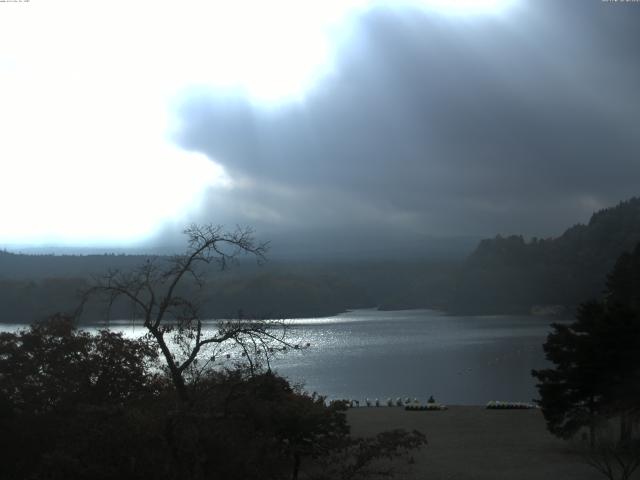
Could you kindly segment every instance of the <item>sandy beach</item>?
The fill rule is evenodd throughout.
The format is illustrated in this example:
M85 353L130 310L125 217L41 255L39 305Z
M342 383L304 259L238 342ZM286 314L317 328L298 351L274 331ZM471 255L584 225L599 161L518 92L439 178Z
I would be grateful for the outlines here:
M579 456L571 450L571 444L558 439L547 432L542 414L539 410L488 410L480 406L453 406L445 411L425 411L411 412L399 407L370 407L349 409L347 416L355 436L371 436L381 431L399 428L422 431L427 437L428 445L413 455L415 463L407 467L401 465L401 470L410 469L396 478L428 480L594 480L606 478L591 467L584 464ZM637 471L635 478L640 478Z

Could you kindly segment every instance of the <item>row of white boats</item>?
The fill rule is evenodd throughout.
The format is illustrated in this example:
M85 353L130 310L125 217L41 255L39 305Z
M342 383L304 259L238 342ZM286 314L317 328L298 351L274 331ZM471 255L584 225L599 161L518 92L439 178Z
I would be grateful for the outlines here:
M407 398L397 397L396 399L388 398L383 402L377 398L373 399L366 398L362 406L370 407L380 407L384 406L389 407L416 407L423 406L418 398L405 397ZM361 405L360 400L354 399L344 401L352 408L356 408L361 406ZM426 405L438 405L432 397L426 402Z
M446 410L448 406L435 402L432 396L425 404L420 402L418 398L402 397L397 397L396 399L388 398L382 403L378 398L372 399L366 398L361 406L361 401L354 399L349 399L341 401L353 408L357 408L362 406L371 407L403 407L407 410ZM497 401L491 400L486 405L486 409L536 409L540 407L536 404L524 402L513 402Z

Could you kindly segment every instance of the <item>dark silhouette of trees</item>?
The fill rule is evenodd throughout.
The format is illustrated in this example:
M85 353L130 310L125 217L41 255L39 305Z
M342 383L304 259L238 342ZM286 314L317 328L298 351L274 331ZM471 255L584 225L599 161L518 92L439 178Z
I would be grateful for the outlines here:
M604 301L589 301L580 305L575 322L569 325L553 324L554 332L549 335L544 347L547 358L554 364L554 368L531 372L539 381L540 404L549 429L552 433L565 438L571 437L583 427L588 427L590 432L590 445L596 447L598 426L615 417L620 419L619 437L621 443L630 441L640 408L640 312L637 307L640 266L640 245L630 254L621 255L607 281L607 288Z
M47 321L16 333L0 333L0 447L3 459L0 463L0 478L88 478L93 471L95 478L108 478L118 462L126 464L130 461L129 449L139 448L140 430L150 413L134 408L140 404L151 406L148 400L157 396L166 384L157 372L157 349L144 340L127 339L118 333L104 330L95 335L76 330L70 318L57 315Z
M48 321L19 332L0 335L0 478L107 480L124 478L135 479L185 480L211 478L247 480L297 478L319 479L336 478L350 479L375 478L369 475L380 471L377 462L420 447L425 443L424 436L416 432L389 432L370 439L351 438L346 420L344 403L338 402L327 405L323 397L306 395L272 372L246 368L210 370L197 381L187 378L190 402L175 409L175 391L170 379L158 367L159 358L155 344L151 339L132 340L106 330L94 335L75 329L70 318L55 316Z
M616 438L608 432L600 432L600 433L594 444L588 447L580 446L580 452L585 463L592 467L610 480L629 480L633 474L640 466L640 438L632 438L622 441Z
M553 324L554 332L549 335L544 347L546 358L554 364L555 368L531 372L539 381L538 388L541 398L539 402L545 417L549 430L556 435L565 438L570 438L583 427L589 427L591 441L593 444L598 414L603 410L604 394L608 387L610 371L602 364L601 345L598 334L604 324L603 318L605 314L603 305L593 301L582 304L578 309L577 321L570 325Z
M201 309L207 293L207 267L214 263L223 270L239 256L245 254L252 255L259 261L264 260L267 244L255 242L251 228L239 228L233 232L226 232L219 226L207 225L203 226L193 225L184 231L187 237L188 247L184 254L162 259L148 259L145 263L130 271L112 271L96 279L93 286L84 293L85 300L96 295L104 297L110 306L118 299L125 299L131 305L131 317L134 321L139 320L158 346L178 396L182 402L188 402L189 397L187 377L201 375L203 371L212 366L217 352L216 347L233 344L243 352L250 368L254 368L254 361L267 360L273 352L289 347L298 349L300 345L291 345L286 341L282 322L241 319L218 321L212 330L204 327ZM208 354L204 362L200 357L204 352Z
M350 437L343 402L326 404L324 397L305 394L271 371L269 357L280 350L302 347L288 342L280 322L239 319L208 323L201 316L201 306L207 296L208 267L214 263L223 269L241 254L249 254L262 261L267 245L255 243L250 229L239 229L231 234L213 226L187 228L188 248L185 254L169 258L149 258L139 267L125 271L112 271L96 279L94 285L86 291L76 317L58 315L18 333L0 333L0 452L5 455L0 462L0 478L63 479L138 479L197 480L205 478L262 479L305 478L371 478L378 470L376 463L422 446L426 439L418 432L387 432L369 440ZM121 298L129 302L132 321L140 322L148 332L140 340L132 340L105 329L94 336L73 326L88 298L102 297L109 306ZM232 368L222 368L217 359L233 348L241 360Z
M640 198L632 198L614 207L595 212L587 225L574 225L557 238L533 239L528 242L521 236L496 237L489 240L483 240L469 257L460 272L449 309L459 313L506 313L510 312L527 313L534 307L554 306L572 309L586 299L597 297L605 287L605 279L620 255L633 249L640 240Z
M249 320L241 318L204 325L200 307L207 294L207 267L214 263L223 269L241 254L248 254L263 260L266 245L255 243L250 229L239 229L231 234L213 226L193 226L186 230L188 246L186 254L167 259L150 259L136 269L127 272L113 271L97 279L93 287L85 292L85 299L98 295L106 299L108 306L122 297L130 303L132 319L141 322L148 332L147 339L158 348L166 374L179 401L172 404L168 389L161 391L158 397L146 400L152 411L162 405L165 410L146 419L151 425L150 432L162 432L161 451L167 457L155 466L164 468L170 478L197 479L213 477L228 478L298 478L305 457L316 464L325 460L341 478L364 478L362 473L380 458L394 457L405 451L420 447L426 442L421 434L400 432L365 442L350 438L343 404L325 405L324 398L295 391L286 381L271 372L269 364L271 355L281 350L303 347L288 342L281 322ZM234 348L245 362L235 370L224 371L214 367L224 348ZM344 460L355 456L359 460L355 466ZM202 295L194 295L194 284Z
M96 336L76 329L71 318L60 315L55 315L46 322L32 325L26 330L16 333L0 332L0 391L4 400L20 411L42 413L52 411L67 411L82 403L121 403L154 391L157 375L145 375L150 364L156 364L158 357L156 348L143 339L139 340L126 339L119 333L101 329Z
M612 305L621 305L626 307L635 312L640 312L640 242L631 253L625 252L618 259L612 271L607 278L605 297L607 304Z

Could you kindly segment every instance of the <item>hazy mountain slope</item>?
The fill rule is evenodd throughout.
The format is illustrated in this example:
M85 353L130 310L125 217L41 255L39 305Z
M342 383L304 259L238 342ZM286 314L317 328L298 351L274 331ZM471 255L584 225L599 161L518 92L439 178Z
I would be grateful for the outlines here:
M574 225L558 238L525 240L520 236L500 237L482 241L464 264L456 283L449 309L457 313L501 313L530 311L542 306L561 305L569 309L587 299L599 296L604 287L606 276L621 253L633 250L640 240L640 198L633 198L614 207L595 212L587 225Z

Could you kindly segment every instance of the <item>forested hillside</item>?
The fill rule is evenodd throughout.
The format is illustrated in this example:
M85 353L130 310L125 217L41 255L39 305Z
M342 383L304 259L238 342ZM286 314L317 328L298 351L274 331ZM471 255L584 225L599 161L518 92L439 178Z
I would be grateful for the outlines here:
M603 290L606 276L622 253L632 251L640 240L640 198L633 198L612 208L604 209L593 214L587 225L574 225L558 238L525 240L522 236L499 237L489 240L483 240L467 260L458 277L449 307L450 311L457 313L497 313L562 310L553 306L563 306L568 311L584 300L598 297Z
M213 318L233 318L241 312L245 316L263 318L313 317L337 314L348 309L377 307L391 309L430 307L444 308L449 297L460 262L414 260L410 261L370 261L296 262L270 261L260 266L251 261L241 261L224 271L212 268L203 297L203 316ZM159 262L165 261L167 257L153 257L114 255L64 256L44 255L22 255L0 252L0 323L27 323L44 318L55 312L72 312L80 302L79 292L90 285L92 277L114 269L129 270L151 258ZM100 321L106 318L106 307L93 302L85 308L81 321L90 322ZM130 307L123 303L117 303L111 307L110 318L130 318ZM187 285L186 296L194 295L196 288Z
M350 309L375 307L383 309L436 308L458 314L539 313L571 313L574 306L590 298L597 298L604 288L604 280L620 254L633 250L640 241L640 198L633 198L614 207L594 213L587 225L574 225L558 238L524 240L522 236L498 237L482 241L465 261L416 259L410 260L271 261L261 266L249 261L241 261L225 271L211 270L203 314L212 318L229 318L241 314L253 317L307 317L331 315ZM79 304L78 292L90 285L91 277L115 269L128 270L152 258L162 262L166 257L147 257L140 255L22 255L0 251L0 322L30 322L60 311L69 312ZM105 319L105 307L93 304L85 310L84 322ZM125 304L115 304L111 312L111 318L126 318L131 314Z

